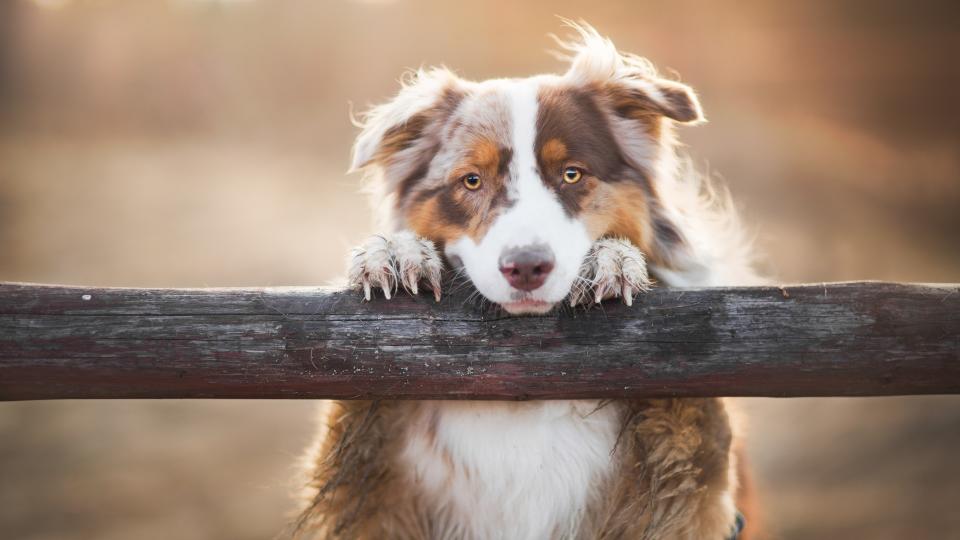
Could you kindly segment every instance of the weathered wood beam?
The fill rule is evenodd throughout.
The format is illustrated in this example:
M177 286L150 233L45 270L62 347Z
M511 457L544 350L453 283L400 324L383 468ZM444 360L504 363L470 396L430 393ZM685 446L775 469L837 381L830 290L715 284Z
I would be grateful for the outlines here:
M745 288L657 289L640 297L631 309L617 302L540 317L515 317L467 303L463 295L448 297L438 304L427 296L363 302L355 292L316 288L214 289L115 289L0 283L0 400L80 398L275 398L526 399L676 396L855 396L960 392L960 285L853 283Z

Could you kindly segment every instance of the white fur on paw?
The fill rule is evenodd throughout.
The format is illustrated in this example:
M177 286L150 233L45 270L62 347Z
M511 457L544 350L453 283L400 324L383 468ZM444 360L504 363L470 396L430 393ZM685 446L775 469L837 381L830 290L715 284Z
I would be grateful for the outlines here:
M622 297L626 305L632 305L633 299L637 293L649 290L650 282L644 255L631 243L625 239L605 238L594 243L581 266L580 275L569 297L571 306L590 303L599 303L603 300L613 297Z
M418 237L407 230L388 236L374 235L360 246L352 250L349 262L348 278L350 286L362 289L366 300L371 300L373 287L383 290L385 298L390 299L400 285L412 294L419 294L419 283L426 283L433 292L436 300L440 300L442 261L435 247L431 241Z

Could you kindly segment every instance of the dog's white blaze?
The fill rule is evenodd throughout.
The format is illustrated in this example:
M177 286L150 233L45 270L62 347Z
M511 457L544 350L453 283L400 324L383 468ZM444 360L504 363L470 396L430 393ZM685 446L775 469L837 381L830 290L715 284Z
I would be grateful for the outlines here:
M497 81L510 100L513 159L510 170L512 180L507 184L508 197L513 205L497 218L479 243L465 236L447 246L446 254L460 258L472 282L486 298L499 304L507 304L521 298L551 303L559 302L568 294L578 274L580 265L591 244L591 240L583 223L567 216L556 194L544 185L538 170L535 152L536 123L538 108L537 92L541 81L535 78L521 81ZM555 255L555 267L544 284L530 293L522 293L511 287L499 270L499 259L505 249L533 244L547 244Z
M412 481L432 498L431 506L440 510L433 518L432 537L472 540L547 540L574 538L588 502L598 494L599 485L612 468L612 453L621 420L616 407L611 405L598 408L597 401L548 401L525 403L433 402L425 404L419 417L413 420L414 430L405 448L404 457L408 462ZM435 415L435 438L421 432Z

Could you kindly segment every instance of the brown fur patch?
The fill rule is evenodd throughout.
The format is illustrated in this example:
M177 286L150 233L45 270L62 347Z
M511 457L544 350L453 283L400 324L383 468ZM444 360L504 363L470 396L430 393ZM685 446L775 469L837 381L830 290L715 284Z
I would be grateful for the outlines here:
M566 151L566 157L583 163L591 174L605 181L621 181L632 175L625 170L628 166L622 154L618 143L611 130L606 116L589 89L569 87L544 87L538 95L539 106L535 147L541 160L540 166L545 177L561 173L555 162L543 161L544 157L557 157L549 152L544 156L543 149L548 142L556 149L559 142Z
M537 124L536 150L539 167L544 183L554 190L568 214L584 221L592 237L614 236L628 239L643 251L652 262L668 268L672 265L674 250L685 248L685 239L662 211L656 188L643 164L627 158L614 131L609 115L615 114L632 119L654 147L660 143L662 107L640 91L621 85L594 85L585 88L549 87L542 89L539 96L540 109ZM560 176L566 166L576 166L585 170L584 178L576 184L564 184Z
M472 150L471 160L473 166L482 171L488 172L491 171L495 172L500 170L499 165L501 157L500 146L495 142L488 139L482 139L475 144Z
M678 122L693 122L701 119L699 108L690 90L682 84L663 81L650 81L661 95L663 102L658 102L643 89L621 83L612 83L597 88L599 93L607 96L613 109L619 116L640 121L648 128L652 135L656 136L660 129L660 117L666 117Z
M476 90L464 98L436 134L436 145L429 153L429 159L410 171L396 191L396 208L406 227L441 246L466 235L478 239L482 237L500 211L509 204L504 187L509 176L513 152L510 146L510 113L508 101L499 92ZM462 177L472 173L480 174L481 180L480 189L470 190L463 185Z
M597 93L604 96L612 109L618 116L636 121L639 128L644 131L651 140L658 140L662 133L662 108L643 92L617 84L610 84L596 87Z
M628 538L641 540L695 538L725 538L731 530L733 518L723 500L731 484L728 474L731 435L722 400L712 399L679 399L641 400L624 403L626 418L618 448L619 466L603 501L590 518L596 532L583 537L602 539Z
M441 245L466 235L478 241L484 235L499 211L506 206L505 187L509 172L509 164L512 158L512 150L489 138L479 138L472 143L465 158L456 165L445 182L435 188L421 191L416 195L413 203L406 206L405 217L412 231ZM470 173L480 174L482 184L475 191L464 188L461 178Z
M439 112L440 108L434 108L416 114L404 123L392 127L386 131L375 155L374 159L384 161L393 155L409 148L423 135L428 125L432 123Z
M309 482L309 498L294 531L293 538L372 540L384 538L429 540L429 527L416 498L411 496L401 471L395 470L395 457L402 447L398 429L414 403L343 401L329 402L330 408L326 417L327 433L317 453Z
M559 138L551 138L545 142L540 150L540 162L544 164L554 165L566 163L569 155L566 146Z
M466 234L469 216L459 211L459 203L451 202L448 194L431 194L416 204L410 206L406 214L406 219L410 229L419 235L442 245Z
M602 185L604 205L585 209L583 217L587 224L590 231L601 236L610 236L628 239L643 252L649 254L652 247L652 237L647 199L643 189L631 184Z
M407 121L387 129L371 161L382 163L389 163L394 156L413 147L419 142L429 137L430 132L439 130L444 120L450 117L460 104L466 95L463 91L453 87L447 87L442 92L433 106L410 117ZM427 156L422 156L421 160L432 157L428 151ZM437 145L433 143L434 154Z
M613 109L618 115L636 120L648 120L663 114L662 107L643 91L618 84L612 84L602 87L601 93L605 93L611 100Z
M659 89L667 103L665 109L669 118L681 122L691 122L699 120L701 118L699 110L688 88L677 85L661 85Z
M460 87L452 85L444 89L431 107L416 113L404 122L389 128L384 135L371 161L377 162L383 167L384 175L397 197L397 210L402 212L401 202L429 175L431 162L442 149L442 135L446 126L469 94Z
M568 215L581 217L588 201L594 201L591 207L593 212L603 212L596 201L603 198L592 194L602 182L617 182L632 176L609 127L605 114L588 91L579 88L561 87L547 87L540 90L535 147L540 175L545 185L555 192ZM576 166L584 170L584 177L575 184L568 184L562 181L562 172L568 166Z

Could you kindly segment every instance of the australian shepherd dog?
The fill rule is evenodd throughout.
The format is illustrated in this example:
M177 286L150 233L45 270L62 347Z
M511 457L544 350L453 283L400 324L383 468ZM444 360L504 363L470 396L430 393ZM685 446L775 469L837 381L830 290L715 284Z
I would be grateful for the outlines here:
M428 292L440 299L443 270L459 271L486 300L512 315L541 315L562 306L588 306L607 299L629 303L650 286L743 285L757 281L727 195L699 177L678 152L674 125L703 122L702 108L690 87L659 76L650 61L622 52L589 26L572 24L577 36L563 45L569 66L564 74L472 82L444 69L419 70L406 79L396 98L367 112L354 149L352 168L367 172L384 230L351 253L348 279L367 299ZM443 540L638 539L721 540L740 536L746 507L736 434L724 400L712 398L509 402L441 401L327 402L320 437L311 458L309 491L297 534L311 538Z

